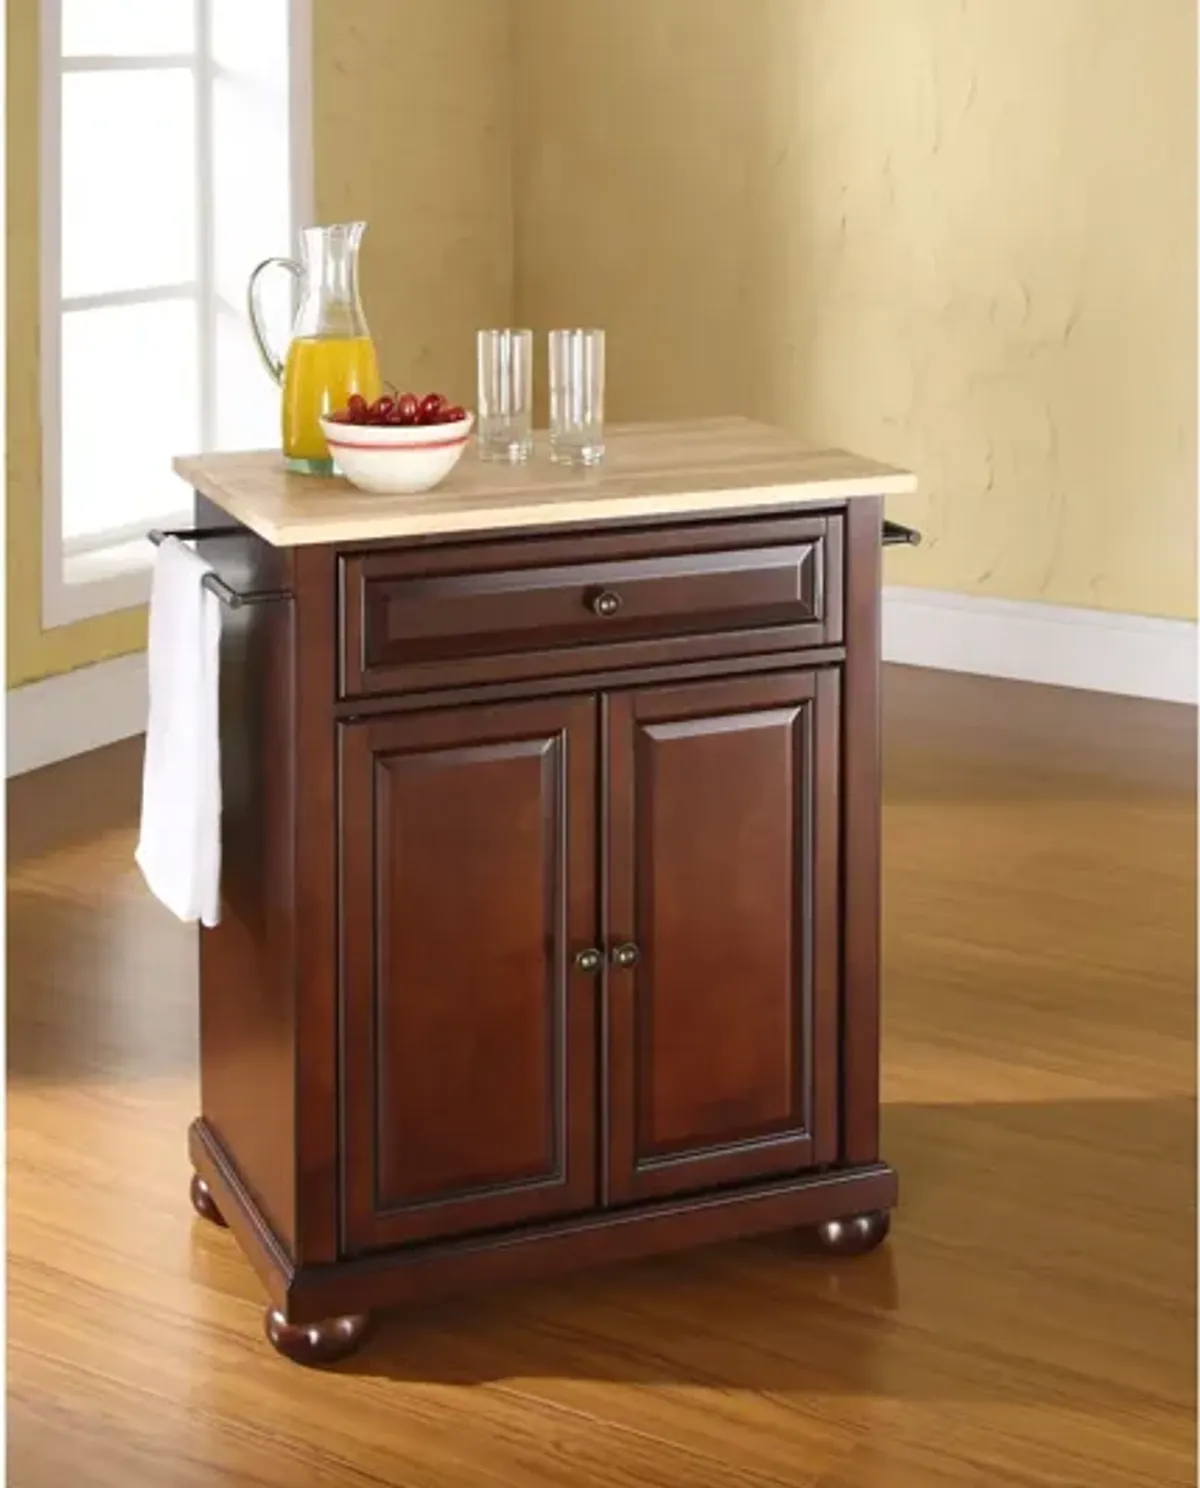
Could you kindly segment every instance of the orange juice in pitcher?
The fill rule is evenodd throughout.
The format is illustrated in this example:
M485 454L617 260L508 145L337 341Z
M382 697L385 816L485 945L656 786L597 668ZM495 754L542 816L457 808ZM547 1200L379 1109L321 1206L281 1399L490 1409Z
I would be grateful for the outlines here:
M327 462L331 457L318 419L346 407L351 394L360 393L370 404L380 395L381 386L374 344L368 336L339 338L297 336L291 341L286 358L283 385L282 434L284 455L288 462Z
M278 258L268 259L254 270L249 283L249 308L252 331L269 372L282 387L282 442L286 468L302 473L332 474L333 462L318 419L344 407L355 392L372 402L381 392L376 352L363 315L358 286L358 254L365 223L349 223L303 230L301 261ZM282 267L294 276L300 287L300 302L286 359L282 362L272 353L264 332L259 295L259 278L268 267Z

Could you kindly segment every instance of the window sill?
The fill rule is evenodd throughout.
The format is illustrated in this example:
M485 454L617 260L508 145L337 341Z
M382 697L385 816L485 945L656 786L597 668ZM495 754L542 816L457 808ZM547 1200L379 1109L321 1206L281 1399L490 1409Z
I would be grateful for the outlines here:
M107 614L140 607L149 602L154 549L143 537L93 551L63 556L60 565L48 574L42 604L44 629L53 629Z

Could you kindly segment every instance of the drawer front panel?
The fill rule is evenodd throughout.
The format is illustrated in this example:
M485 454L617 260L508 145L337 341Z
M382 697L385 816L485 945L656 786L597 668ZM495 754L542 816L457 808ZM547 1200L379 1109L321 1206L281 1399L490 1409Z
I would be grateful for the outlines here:
M502 543L349 556L343 560L343 696L412 690L639 664L666 648L671 660L728 653L731 634L748 650L840 643L841 636L839 519L822 517L765 524L739 524L737 531L709 528L687 535L625 534L623 542L607 538Z

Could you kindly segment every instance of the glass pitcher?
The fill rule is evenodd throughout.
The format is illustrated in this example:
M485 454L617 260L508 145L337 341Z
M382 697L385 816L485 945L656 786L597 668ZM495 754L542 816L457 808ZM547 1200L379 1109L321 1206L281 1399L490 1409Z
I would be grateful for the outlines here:
M304 229L301 234L301 261L274 257L255 267L248 284L248 310L253 335L268 372L282 388L282 445L287 469L310 474L331 474L334 466L318 419L345 406L354 392L373 402L381 393L377 359L360 301L358 282L359 251L366 223L356 222ZM273 353L265 334L260 296L261 275L273 266L287 270L299 282L300 302L284 362Z

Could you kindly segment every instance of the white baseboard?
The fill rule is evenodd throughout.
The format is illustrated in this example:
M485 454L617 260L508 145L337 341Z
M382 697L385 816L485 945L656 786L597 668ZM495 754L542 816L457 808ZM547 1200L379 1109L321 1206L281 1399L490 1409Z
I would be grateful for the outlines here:
M1197 628L1196 623L1022 602L987 599L931 590L887 587L883 599L883 656L890 662L1193 704L1197 702ZM147 715L146 655L143 651L8 691L6 775L12 777L143 732Z
M883 598L883 654L885 661L1133 696L1195 704L1197 700L1197 626L1194 622L962 595L932 590L887 586Z
M145 731L148 704L146 654L139 652L28 684L7 692L6 776L10 778L75 755L93 750Z

